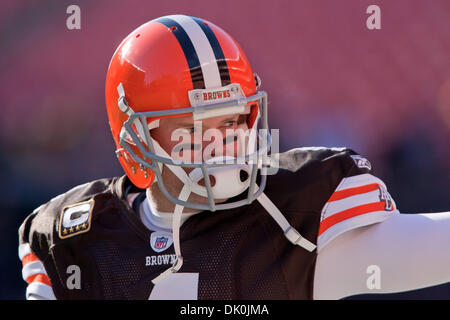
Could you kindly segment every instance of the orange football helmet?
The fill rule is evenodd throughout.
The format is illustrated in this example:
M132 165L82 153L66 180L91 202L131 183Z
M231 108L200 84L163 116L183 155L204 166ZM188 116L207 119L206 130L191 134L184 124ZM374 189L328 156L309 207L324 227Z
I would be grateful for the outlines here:
M252 129L260 118L263 128L267 129L267 94L259 90L260 79L253 71L243 51L235 40L226 32L212 23L199 18L182 15L171 15L152 20L137 28L124 39L114 53L107 72L105 93L108 118L116 146L116 154L126 174L137 187L144 189L149 187L155 179L162 183L156 163L176 166L171 160L158 155L149 131L157 125L160 118L192 115L194 120L234 113L249 113L248 122ZM166 194L164 185L161 190L174 202L193 208L214 210L227 208L231 206L215 206L212 200L213 193L209 189L202 194L210 198L210 206L193 205ZM260 189L254 194L253 187L259 165L255 164L248 173L251 178L249 197L238 204L241 205L253 200L264 189L265 179L261 184ZM197 163L188 166L202 169L205 175L206 170L217 165ZM247 163L251 156L247 155L246 159ZM269 149L266 143L265 150Z

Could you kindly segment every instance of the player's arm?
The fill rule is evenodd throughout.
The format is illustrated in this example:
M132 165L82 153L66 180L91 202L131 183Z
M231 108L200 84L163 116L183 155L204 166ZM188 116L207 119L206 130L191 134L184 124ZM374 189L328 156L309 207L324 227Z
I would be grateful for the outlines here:
M19 247L19 257L22 262L22 277L28 284L26 292L26 300L54 300L56 299L51 286L51 282L48 276L43 264L36 255L32 252L29 243L22 243Z
M432 286L450 281L450 255L446 247L450 239L450 213L422 214L400 214L383 181L371 174L370 164L364 169L367 159L359 158L362 162L357 162L357 171L342 179L322 210L318 238L318 255L316 264L314 284L314 299L336 299L364 293L391 293L417 289Z
M35 240L40 237L36 236L33 236L32 225L34 220L38 213L40 208L38 208L26 218L19 229L19 243L18 254L22 264L22 277L27 282L26 297L27 300L54 300L56 299L53 291L51 282L43 263L36 253L34 252L30 243L35 242L39 243L40 242Z
M358 294L371 293L392 293L417 289L445 283L450 281L450 255L447 247L450 242L450 212L424 214L397 214L380 223L348 231L340 235L320 250L317 260L314 287L314 299L337 299ZM369 277L379 276L379 281L377 286L370 285ZM377 270L377 275L368 272L368 270ZM374 265L376 269L367 269Z

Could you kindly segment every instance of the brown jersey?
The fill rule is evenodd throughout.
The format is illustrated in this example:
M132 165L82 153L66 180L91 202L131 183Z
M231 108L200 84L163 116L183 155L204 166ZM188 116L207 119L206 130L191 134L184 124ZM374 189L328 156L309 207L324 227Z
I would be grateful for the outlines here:
M154 288L151 280L171 266L175 258L173 246L163 234L156 235L141 222L139 215L127 201L127 192L145 192L134 188L127 176L94 181L72 189L38 208L26 218L19 230L20 245L19 254L24 265L24 278L31 285L45 285L57 299L149 299ZM180 228L180 241L184 262L179 274L194 275L189 282L196 288L195 299L312 299L314 274L317 250L310 252L288 241L277 224L258 202L254 203L234 209L212 212L206 211L193 215ZM339 212L327 213L334 200L341 201L351 192L366 191L368 184L339 190L343 182L355 177L370 177L370 163L349 149L301 148L277 155L280 169L277 174L268 176L265 193L303 237L318 245L323 239L323 245L344 230L346 221L357 216L360 205ZM386 191L380 187L377 202L385 208L377 211L390 212L395 209ZM376 214L374 210L358 214ZM144 196L138 196L134 203L138 203ZM368 194L378 192L373 187Z

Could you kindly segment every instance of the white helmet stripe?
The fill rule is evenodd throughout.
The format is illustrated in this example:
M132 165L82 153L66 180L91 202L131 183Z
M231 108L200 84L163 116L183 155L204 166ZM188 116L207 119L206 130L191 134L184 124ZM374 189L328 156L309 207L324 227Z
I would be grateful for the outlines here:
M194 19L188 16L182 15L173 15L166 17L175 21L180 24L189 37L193 45L198 57L202 71L206 90L207 88L217 88L222 86L220 74L216 59L211 44L203 31Z

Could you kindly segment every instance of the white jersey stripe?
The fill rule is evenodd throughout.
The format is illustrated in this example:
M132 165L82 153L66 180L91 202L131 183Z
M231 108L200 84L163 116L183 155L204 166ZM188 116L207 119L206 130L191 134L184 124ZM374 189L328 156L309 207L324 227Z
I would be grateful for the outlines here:
M21 260L27 255L31 253L31 249L29 244L28 243L24 243L19 246L18 253L20 260Z
M318 252L326 245L335 238L341 234L347 231L381 222L399 212L395 210L396 211L377 211L368 213L358 216L347 219L341 222L334 225L328 229L322 234L318 237L317 246L317 250Z
M32 282L27 286L26 293L26 299L29 300L56 300L56 298L53 291L51 287L45 284L37 282Z
M222 86L220 74L214 53L210 43L205 34L195 20L188 16L182 15L173 15L166 17L175 20L179 25L180 24L189 37L193 45L198 57L202 71L206 90L207 89L212 88L218 88Z
M380 198L380 192L381 191L377 190L372 191L354 195L338 200L327 202L322 211L321 216L321 222L326 218L343 211L351 208L370 203L378 202L382 201ZM387 191L386 187L383 181L376 177L370 174L362 174L356 176L348 177L343 179L335 191L336 192L358 187L360 187L374 183L378 184L382 188ZM395 209L395 202L392 200L393 204Z
M383 181L376 177L370 174L366 173L367 174L362 174L345 178L342 180L338 187L335 191L340 191L346 189L363 186L366 185L376 183L383 186L385 188L387 187L386 186Z
M380 192L378 189L373 191L361 194L355 195L342 199L327 203L321 216L321 221L333 215L348 209L358 206L370 203L378 202L382 201L379 198Z
M26 279L33 275L38 274L47 274L45 269L41 261L34 261L25 265L22 270L22 276L25 281L26 281Z
M386 185L378 178L370 174L363 174L349 177L343 179L334 192L344 191L344 195L351 194L347 197L337 200L327 202L321 212L321 225L325 219L341 213L346 210L373 203L384 202L387 192ZM390 217L398 212L394 200L389 197L392 202L394 210L373 211L357 215L335 223L327 228L318 238L318 251L333 239L343 233L350 230L380 222ZM380 188L369 192L358 193L361 189L354 190L354 195L350 189L367 186L367 185L377 184Z

